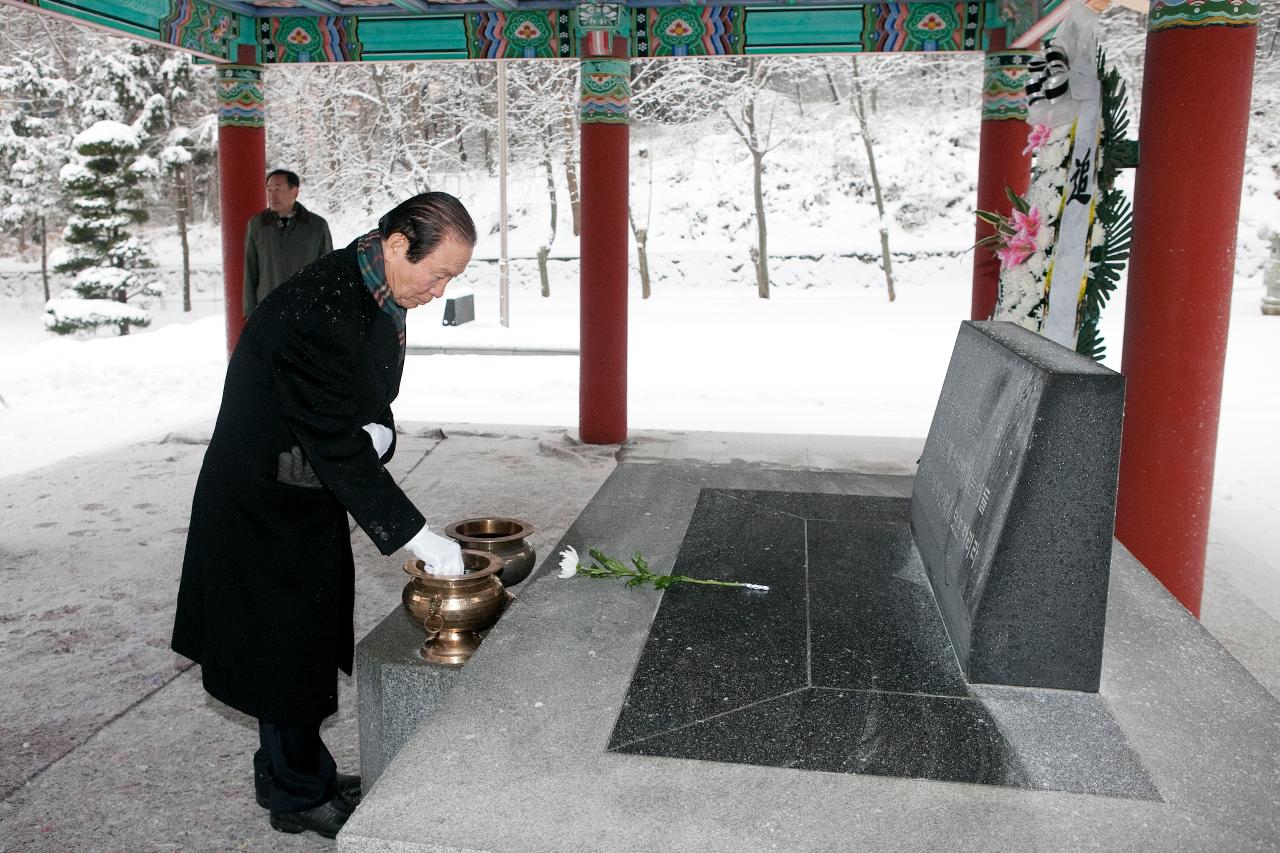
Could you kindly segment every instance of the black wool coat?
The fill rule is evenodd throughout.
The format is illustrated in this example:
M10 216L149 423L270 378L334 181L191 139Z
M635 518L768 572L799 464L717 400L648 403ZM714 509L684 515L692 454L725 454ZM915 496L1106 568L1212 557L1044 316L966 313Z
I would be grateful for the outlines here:
M315 261L268 295L248 320L229 364L221 407L195 490L171 648L202 665L204 687L213 697L251 716L279 724L314 722L337 711L337 668L350 673L352 664L354 575L348 512L385 556L395 552L420 530L426 521L383 467L395 446L380 460L363 425L375 421L395 431L390 406L398 392L403 364L395 321L381 310L361 278L354 244Z

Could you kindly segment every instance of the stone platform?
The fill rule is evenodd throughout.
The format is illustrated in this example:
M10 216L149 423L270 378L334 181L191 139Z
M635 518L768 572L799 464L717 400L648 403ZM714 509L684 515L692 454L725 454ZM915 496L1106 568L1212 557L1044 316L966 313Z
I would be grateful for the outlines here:
M501 851L947 849L1271 849L1280 837L1280 705L1117 542L1112 560L1100 693L968 686L936 644L901 631L881 647L857 630L858 617L889 621L927 613L927 590L908 546L895 538L911 478L728 465L622 462L601 487L441 702L402 747L337 840L347 851ZM770 583L771 593L677 588L662 594L613 582L555 578L556 552L565 544L624 557L641 550L656 570ZM819 576L848 564L840 553L862 530L863 551L885 548L878 564L902 594L857 602L835 596ZM781 516L800 520L801 533L788 547L803 554L805 578L777 567L795 565L795 553L770 563L743 559L767 543L750 539ZM699 507L738 501L738 550L700 537ZM841 522L839 543L814 522ZM766 536L771 548L788 540L776 530ZM972 739L957 750L957 731Z

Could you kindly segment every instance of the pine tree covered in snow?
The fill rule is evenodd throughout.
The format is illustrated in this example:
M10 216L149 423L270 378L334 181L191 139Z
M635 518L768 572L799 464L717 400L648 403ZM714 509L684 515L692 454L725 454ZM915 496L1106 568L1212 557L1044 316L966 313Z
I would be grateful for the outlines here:
M56 271L76 275L71 288L47 303L46 327L59 335L113 325L124 335L132 326L148 326L151 315L143 308L130 304L128 300L160 295L148 270L155 265L144 242L130 235L128 227L147 221L140 181L152 166L150 159L140 154L141 144L137 131L117 121L100 120L77 136L73 142L75 157L62 169L60 177L73 211L63 235L69 249Z
M42 275L31 277L44 291L45 301L66 282L58 282L51 269L67 249L58 245L69 216L75 215L58 179L61 168L73 157L72 140L77 133L103 118L135 127L144 155L138 166L153 222L174 224L184 239L186 227L216 215L216 112L212 69L193 65L187 54L108 35L18 9L0 18L0 170L0 251L13 252L23 261L40 258Z
M141 43L130 43L125 50L88 55L84 70L85 114L127 122L138 133L140 149L132 169L145 178L152 200L172 209L182 248L182 285L184 310L190 310L190 252L187 232L194 213L196 187L202 183L211 186L215 158L216 118L209 101L192 96L198 85L195 66L183 54L167 54Z

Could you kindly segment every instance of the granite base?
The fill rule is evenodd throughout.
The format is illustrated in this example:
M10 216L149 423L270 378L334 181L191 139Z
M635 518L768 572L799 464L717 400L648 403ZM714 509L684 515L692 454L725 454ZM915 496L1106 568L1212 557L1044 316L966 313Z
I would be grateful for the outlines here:
M673 568L703 488L909 498L911 478L778 470L755 466L621 463L568 531L438 707L405 743L337 839L342 851L606 851L877 850L1273 849L1280 834L1280 705L1119 544L1114 545L1099 696L1128 750L1120 756L1077 750L1081 757L1068 769L1056 744L1087 740L1098 706L1061 709L1049 718L1037 706L1054 692L999 688L974 689L1006 741L1020 749L1026 773L1053 772L1090 780L1115 776L1119 762L1138 761L1161 800L921 778L620 753L607 748L663 595L604 581L556 578L553 568L561 546L598 547L616 555L642 551L659 572Z

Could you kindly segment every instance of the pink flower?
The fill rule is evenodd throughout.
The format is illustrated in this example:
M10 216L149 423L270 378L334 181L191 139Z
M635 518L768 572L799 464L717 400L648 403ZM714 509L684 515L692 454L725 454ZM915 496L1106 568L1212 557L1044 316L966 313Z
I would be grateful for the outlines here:
M1012 224L1016 231L1018 236L1025 236L1032 239L1037 235L1042 221L1039 207L1032 206L1026 213L1016 210L1012 211Z
M1025 155L1032 153L1040 149L1043 145L1049 141L1052 132L1050 127L1046 125L1035 125L1029 133L1026 146L1021 153Z
M1009 269L1017 266L1024 262L1028 257L1036 251L1036 245L1034 240L1021 233L1013 236L1005 247L995 253L1001 262L1002 269Z

